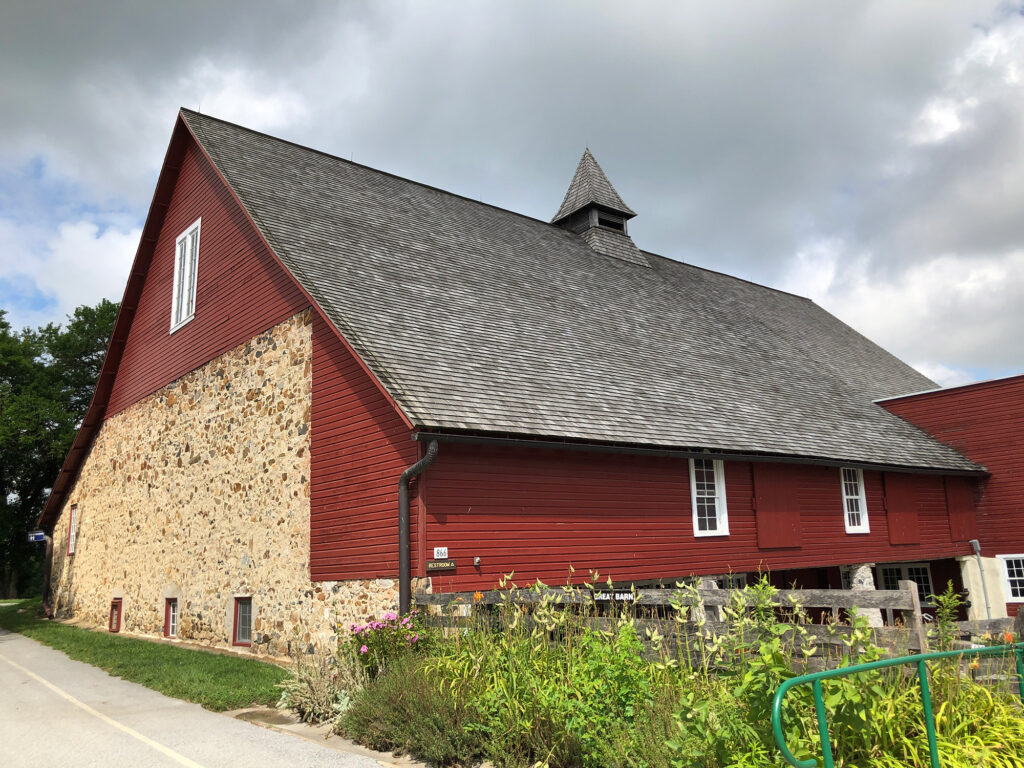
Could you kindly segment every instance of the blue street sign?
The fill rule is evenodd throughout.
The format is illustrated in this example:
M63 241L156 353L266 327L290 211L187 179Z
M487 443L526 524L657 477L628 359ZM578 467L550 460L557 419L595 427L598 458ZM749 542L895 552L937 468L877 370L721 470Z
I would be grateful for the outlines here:
M31 542L41 542L45 540L45 532L41 530L37 530L35 531L30 531L28 534L28 540Z

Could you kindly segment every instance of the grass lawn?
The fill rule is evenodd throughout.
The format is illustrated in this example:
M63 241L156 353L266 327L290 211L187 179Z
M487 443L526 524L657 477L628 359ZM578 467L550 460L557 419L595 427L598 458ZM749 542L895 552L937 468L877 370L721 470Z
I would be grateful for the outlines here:
M65 653L71 658L97 666L114 675L173 697L196 703L215 711L236 709L255 703L274 706L280 695L277 685L290 675L280 667L254 660L88 630L38 618L41 602L37 599L0 603L0 628L17 632Z

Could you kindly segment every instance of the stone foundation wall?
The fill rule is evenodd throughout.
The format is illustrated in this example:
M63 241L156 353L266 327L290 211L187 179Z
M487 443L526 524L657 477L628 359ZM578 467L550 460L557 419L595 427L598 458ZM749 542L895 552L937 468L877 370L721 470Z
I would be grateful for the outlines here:
M165 598L178 598L180 639L218 646L231 645L235 596L253 598L252 652L281 656L296 648L326 647L334 640L335 628L396 608L398 581L389 579L312 583L309 576L311 323L306 311L202 366L103 423L54 529L53 599L57 615L95 627L106 627L112 598L123 600L122 633L162 635ZM69 508L78 505L76 553L67 556Z

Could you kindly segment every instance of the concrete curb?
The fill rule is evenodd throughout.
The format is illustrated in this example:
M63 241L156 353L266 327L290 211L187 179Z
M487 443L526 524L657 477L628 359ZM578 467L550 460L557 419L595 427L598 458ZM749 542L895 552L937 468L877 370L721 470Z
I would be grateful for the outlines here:
M329 724L315 726L301 722L293 713L279 709L261 706L255 706L221 713L227 716L310 741L339 752L360 756L375 760L381 765L390 768L429 768L428 764L405 757L370 750L333 733Z

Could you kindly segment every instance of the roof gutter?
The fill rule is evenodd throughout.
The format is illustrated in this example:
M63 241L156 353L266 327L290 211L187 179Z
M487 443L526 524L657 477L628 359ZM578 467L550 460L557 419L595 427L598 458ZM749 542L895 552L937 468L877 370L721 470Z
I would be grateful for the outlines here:
M871 470L947 476L986 477L991 473L981 468L975 470L920 467L816 457L722 451L687 448L659 448L628 444L605 443L510 436L482 435L471 433L420 431L413 434L412 440L488 446L502 448L523 448L564 450L621 455L630 455L686 459L693 458L702 458L769 463L784 463L836 467L854 467Z
M400 477L398 490L399 502L399 614L407 614L411 606L411 578L409 484L410 480L419 475L432 464L438 454L438 440L431 440L423 457L404 471Z

